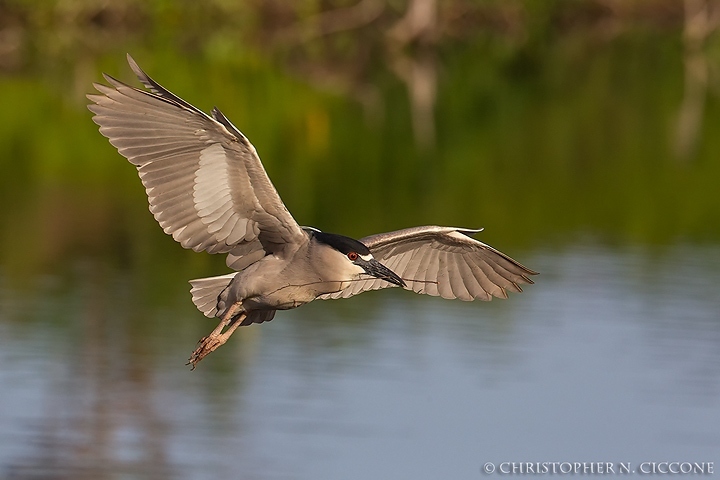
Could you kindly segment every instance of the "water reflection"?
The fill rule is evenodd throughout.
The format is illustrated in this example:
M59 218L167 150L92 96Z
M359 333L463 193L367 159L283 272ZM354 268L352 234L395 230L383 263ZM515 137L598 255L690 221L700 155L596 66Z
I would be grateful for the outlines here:
M575 461L581 459L637 462L668 459L717 461L720 413L720 301L713 288L720 280L720 249L686 244L658 252L580 245L561 251L539 251L522 257L543 273L538 284L505 302L475 303L450 302L393 291L369 293L356 299L313 303L296 311L284 312L269 324L242 330L192 373L182 365L195 342L210 325L192 309L183 282L177 281L169 300L158 306L145 305L131 274L90 262L64 277L39 279L32 288L20 290L3 283L0 325L0 477L9 478L477 478L484 461Z

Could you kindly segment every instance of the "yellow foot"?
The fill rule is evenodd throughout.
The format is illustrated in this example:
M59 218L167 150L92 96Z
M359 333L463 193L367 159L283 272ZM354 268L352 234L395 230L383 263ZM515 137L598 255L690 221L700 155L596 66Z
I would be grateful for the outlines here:
M240 313L237 317L233 317L237 308L231 309L224 317L220 323L211 334L198 340L199 345L191 355L186 365L192 365L191 371L195 369L197 363L226 342L233 333L246 317L246 313Z
M215 350L220 346L225 343L228 337L221 335L210 335L202 338L198 343L200 344L191 355L186 365L192 365L191 370L194 370L198 362Z

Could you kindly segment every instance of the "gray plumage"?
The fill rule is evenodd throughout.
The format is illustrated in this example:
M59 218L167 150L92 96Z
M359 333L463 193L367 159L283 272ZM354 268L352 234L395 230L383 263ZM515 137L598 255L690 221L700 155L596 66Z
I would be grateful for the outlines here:
M404 288L418 293L468 301L477 299L489 301L493 297L508 298L507 291L522 293L520 285L533 283L528 276L536 273L490 246L470 237L483 229L474 230L450 227L424 226L368 236L360 239L369 249L375 258L403 278L407 284ZM324 295L319 298L346 298L366 291L396 286L381 279L371 278L360 282L355 282L343 291Z
M150 210L164 231L190 250L227 254L226 263L235 273L190 281L193 303L207 317L220 317L222 321L193 354L189 362L194 365L228 339L237 326L270 321L277 310L294 308L315 299L346 298L365 291L397 286L420 293L464 300L506 298L508 291L521 292L520 284L532 283L528 276L536 273L491 247L470 237L481 230L431 226L412 228L365 237L360 241L299 226L285 206L266 173L254 147L242 133L215 107L209 116L168 91L148 76L128 54L129 66L149 91L138 90L105 74L109 86L94 84L100 95L88 95L93 118L113 146L136 167L149 199Z

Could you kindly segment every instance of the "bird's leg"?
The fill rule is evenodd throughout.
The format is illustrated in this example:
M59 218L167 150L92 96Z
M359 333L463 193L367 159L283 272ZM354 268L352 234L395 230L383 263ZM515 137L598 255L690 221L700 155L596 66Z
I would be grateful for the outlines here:
M187 365L192 365L193 371L199 361L225 343L246 317L248 313L244 312L237 314L241 307L241 303L236 303L230 307L224 315L216 328L207 336L200 339L199 345L191 355L188 361Z

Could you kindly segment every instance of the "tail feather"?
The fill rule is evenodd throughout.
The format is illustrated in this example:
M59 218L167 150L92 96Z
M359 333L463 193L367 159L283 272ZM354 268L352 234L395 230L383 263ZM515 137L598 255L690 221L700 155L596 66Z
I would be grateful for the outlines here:
M198 309L207 317L211 318L216 316L218 312L217 307L219 295L224 291L238 272L227 274L227 275L190 280L191 287L192 300Z

